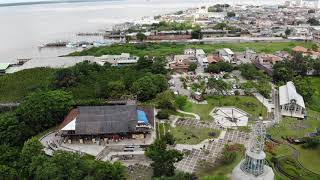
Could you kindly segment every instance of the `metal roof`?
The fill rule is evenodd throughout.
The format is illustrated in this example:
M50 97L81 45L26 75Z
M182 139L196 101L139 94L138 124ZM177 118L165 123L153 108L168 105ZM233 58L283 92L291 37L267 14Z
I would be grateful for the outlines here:
M83 106L79 107L79 113L77 116L76 126L75 130L75 134L82 135L95 135L102 134L121 133L134 132L137 124L137 109L136 105L118 105L114 106Z
M224 48L224 50L227 54L232 55L235 53L230 49L228 48Z
M281 105L290 104L292 100L295 100L295 103L304 108L305 108L305 104L303 98L300 94L298 94L294 85L293 82L289 81L286 85L279 87L279 104Z
M10 63L0 63L0 70L5 70L9 67Z

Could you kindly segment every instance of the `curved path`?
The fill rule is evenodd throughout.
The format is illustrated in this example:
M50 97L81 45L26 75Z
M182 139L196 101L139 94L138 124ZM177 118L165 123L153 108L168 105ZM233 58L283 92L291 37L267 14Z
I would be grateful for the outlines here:
M291 148L293 151L291 155L286 155L279 158L279 159L282 158L291 157L296 160L296 161L300 167L301 168L305 171L315 175L316 176L320 176L320 174L317 173L305 167L300 160L300 153L298 149L292 145L288 143L278 142L274 141L274 139L269 139L273 142L277 144L280 144L285 145ZM275 163L274 166L278 172L279 172L283 175L290 178L294 179L297 177L294 177L287 173L282 170L278 163Z
M190 115L194 116L196 119L196 120L200 121L201 120L199 115L194 113L182 111L181 110L177 110L178 112L183 114Z

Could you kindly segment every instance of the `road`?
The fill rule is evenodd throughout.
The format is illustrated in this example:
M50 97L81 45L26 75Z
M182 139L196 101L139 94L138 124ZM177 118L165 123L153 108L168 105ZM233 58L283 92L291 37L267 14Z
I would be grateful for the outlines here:
M279 94L277 89L273 89L273 100L275 108L274 109L274 122L276 123L280 123L281 117L280 113L279 100Z

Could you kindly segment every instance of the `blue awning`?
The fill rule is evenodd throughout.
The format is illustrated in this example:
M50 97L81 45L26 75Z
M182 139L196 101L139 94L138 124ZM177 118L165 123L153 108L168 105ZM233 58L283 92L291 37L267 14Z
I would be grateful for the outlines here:
M137 110L138 119L138 123L143 123L147 124L148 122L148 120L145 112L140 110Z

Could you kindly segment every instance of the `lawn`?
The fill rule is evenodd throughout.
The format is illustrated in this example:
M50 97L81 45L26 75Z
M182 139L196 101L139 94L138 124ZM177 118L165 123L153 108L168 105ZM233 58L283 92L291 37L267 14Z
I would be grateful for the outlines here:
M235 161L228 165L219 165L209 164L206 162L201 162L200 165L199 169L197 173L197 174L200 178L200 180L209 178L210 177L225 177L225 179L229 179L227 177L231 174L233 169L239 164L243 157L243 155L239 152L237 152L237 156L235 160Z
M308 104L308 107L312 109L313 110L320 112L320 76L316 77L310 77L310 80L314 90L314 93L312 98L312 102Z
M268 134L272 135L272 138L277 140L282 141L281 137L289 136L292 137L304 137L306 133L314 132L316 127L320 127L320 118L319 120L320 113L307 109L308 113L310 117L303 121L299 121L293 118L284 118L280 124L276 127L269 128L267 131ZM320 156L320 148L314 149L305 149L298 145L293 145L300 153L299 159L304 166L309 169L315 172L320 174L320 158L316 158ZM274 153L275 152L277 156L286 155L291 154L292 150L289 151L288 147L285 145L280 145L279 149L275 149Z
M185 48L199 48L203 49L207 53L212 53L212 52L222 48L229 48L236 52L244 51L247 47L255 50L258 52L272 53L276 51L289 49L298 45L301 45L310 48L312 43L298 42L271 42L273 43L265 42L253 42L251 43L232 43L210 44L191 44L157 43L150 43L142 45L127 44L123 45L116 45L101 47L96 47L85 50L80 52L76 52L69 54L72 56L85 56L89 55L96 56L101 56L107 54L113 54L130 53L139 56L143 56L147 55L152 56L166 56L176 54L181 54Z
M47 88L50 83L52 78L55 71L54 69L44 68L37 68L33 69L30 69L17 72L13 74L8 74L1 76L0 77L0 102L17 102L22 100L25 96L34 91L38 89L40 89Z
M267 111L265 107L255 98L250 96L227 96L221 97L211 97L207 98L208 104L197 104L191 103L189 102L184 109L184 111L196 113L196 114L200 115L201 119L205 121L212 120L212 117L208 114L212 111L214 107L229 106L234 106L243 110L250 114L253 118L258 118L261 112L264 118L265 116L266 118Z
M302 168L300 167L298 162L292 158L288 157L284 157L286 158L281 158L279 161L279 166L283 171L291 176L296 177L293 179L297 179L312 180L319 179L320 177L320 176L312 173L308 171L306 171Z
M170 128L170 124L166 123L157 123L157 138L161 138L162 137L167 133L168 133L168 131Z
M204 140L207 139L217 137L219 136L220 132L219 130L207 128L198 128L192 127L178 126L174 128L172 128L170 129L170 133L175 137L177 145L178 144L198 144ZM216 133L214 137L209 135L211 131L212 132Z
M151 180L152 178L153 172L152 168L141 165L133 165L135 166L130 166L125 168L126 175L126 179L129 180Z
M273 139L281 140L281 137L284 136L299 137L303 137L307 133L314 132L316 127L320 127L320 121L312 117L309 117L305 120L301 121L294 118L290 118L286 117L284 118L283 118L280 124L267 130L267 133L271 135ZM316 112L311 110L307 110L309 116L314 116L319 117L319 113Z
M212 179L220 177L220 179L229 179L230 174L231 174L233 169L238 165L243 158L244 153L245 149L243 145L237 144L229 146L235 154L235 158L232 162L227 163L224 161L225 157L229 157L229 155L223 155L214 163L209 162L205 161L200 161L199 164L199 168L196 174L202 180ZM223 150L223 152L231 152L227 148L226 146Z

